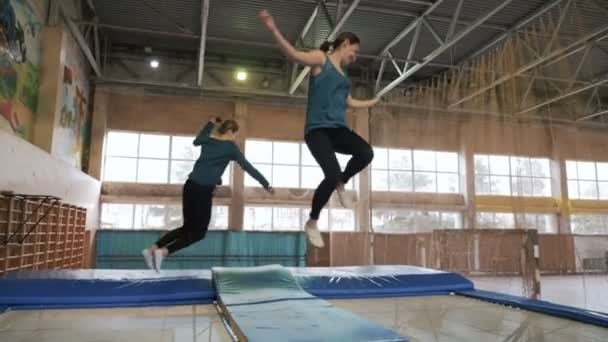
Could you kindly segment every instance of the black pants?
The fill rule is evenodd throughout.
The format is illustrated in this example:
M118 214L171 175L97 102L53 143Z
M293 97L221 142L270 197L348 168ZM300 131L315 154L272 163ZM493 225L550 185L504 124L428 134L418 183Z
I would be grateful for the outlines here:
M373 158L373 150L367 142L353 131L347 128L329 128L325 129L316 129L309 132L305 137L306 143L311 153L322 169L325 178L319 185L314 194L310 218L317 220L322 209L329 200L338 183L342 183L346 184L352 177L369 165ZM341 170L335 152L352 156L343 173Z
M212 199L215 186L210 186L200 185L188 179L184 185L182 202L183 216L183 226L175 229L162 236L155 244L160 248L166 247L171 255L179 250L187 247L198 241L202 240L205 237L210 221L212 209Z

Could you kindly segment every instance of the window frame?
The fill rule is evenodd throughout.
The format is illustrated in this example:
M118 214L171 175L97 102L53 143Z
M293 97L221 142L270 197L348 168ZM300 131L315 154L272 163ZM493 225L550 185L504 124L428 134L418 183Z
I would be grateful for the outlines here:
M370 166L371 178L373 181L374 174L379 172L386 175L387 183L387 190L378 190L374 189L374 181L371 182L371 192L378 192L407 193L435 194L444 195L462 194L461 177L461 162L458 152L448 151L417 149L397 148L381 146L373 146L374 151L385 150L387 158L387 164L382 168L375 166L373 162ZM416 175L422 173L433 173L435 177L435 191L431 192L427 191L416 191ZM410 190L393 190L391 187L391 175L397 172L410 174L412 185ZM456 172L439 171L437 153L447 153L456 155ZM434 170L422 170L416 168L415 152L430 152L434 154ZM407 152L411 163L410 169L406 168L401 169L395 168L391 168L391 151L396 151ZM447 175L456 176L457 191L453 192L439 192L439 175Z

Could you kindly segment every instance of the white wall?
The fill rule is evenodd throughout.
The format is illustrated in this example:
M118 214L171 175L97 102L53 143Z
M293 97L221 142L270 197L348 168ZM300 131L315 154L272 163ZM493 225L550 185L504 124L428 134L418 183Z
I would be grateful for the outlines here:
M97 229L99 220L99 203L101 183L78 169L61 160L56 159L46 152L17 136L0 129L0 191L10 191L19 193L55 196L61 198L62 202L82 207L87 208L87 229Z

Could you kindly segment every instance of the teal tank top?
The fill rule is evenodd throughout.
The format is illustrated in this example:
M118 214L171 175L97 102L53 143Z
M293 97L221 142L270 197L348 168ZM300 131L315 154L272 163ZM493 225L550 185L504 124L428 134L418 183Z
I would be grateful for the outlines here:
M346 121L347 99L350 93L351 84L348 78L339 72L327 57L320 73L314 77L311 73L309 84L309 91L306 116L305 133L306 134L315 129L322 128L330 128L347 127Z

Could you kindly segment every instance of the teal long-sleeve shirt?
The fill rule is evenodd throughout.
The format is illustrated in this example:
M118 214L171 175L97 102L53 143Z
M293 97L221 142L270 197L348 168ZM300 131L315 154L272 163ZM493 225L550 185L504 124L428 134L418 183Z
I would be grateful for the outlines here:
M189 176L191 180L201 185L213 185L220 184L221 177L230 161L236 161L244 170L261 184L265 188L269 188L269 183L261 173L247 161L237 145L233 141L218 140L209 136L214 126L213 122L209 122L201 131L193 142L194 146L201 146L201 153L195 164L193 169Z

